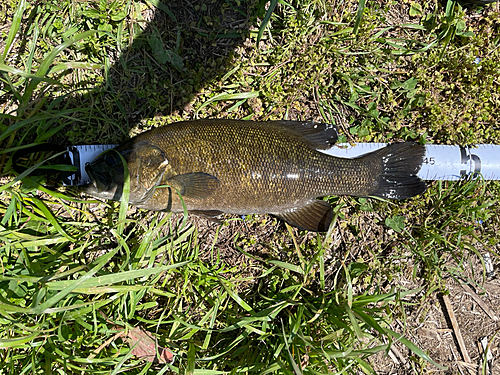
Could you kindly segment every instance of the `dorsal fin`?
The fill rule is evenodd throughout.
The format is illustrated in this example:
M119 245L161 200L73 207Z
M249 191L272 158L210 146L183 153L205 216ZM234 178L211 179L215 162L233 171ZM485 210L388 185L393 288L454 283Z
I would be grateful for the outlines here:
M281 120L279 121L272 121L266 122L267 126L274 126L283 128L296 134L306 139L310 144L312 148L324 150L331 148L338 140L338 131L336 125L311 121L295 121Z

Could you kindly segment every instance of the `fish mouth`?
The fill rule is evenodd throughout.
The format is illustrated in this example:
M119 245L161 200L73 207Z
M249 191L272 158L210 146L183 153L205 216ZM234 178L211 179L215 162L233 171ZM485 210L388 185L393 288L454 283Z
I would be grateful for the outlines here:
M110 178L107 174L98 172L88 163L85 167L85 171L86 171L90 179L91 183L97 191L99 194L108 190L111 184Z

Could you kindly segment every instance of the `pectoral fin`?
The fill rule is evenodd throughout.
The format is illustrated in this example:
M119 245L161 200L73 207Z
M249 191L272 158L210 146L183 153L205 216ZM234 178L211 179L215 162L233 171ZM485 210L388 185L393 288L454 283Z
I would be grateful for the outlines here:
M207 197L214 193L221 183L216 177L202 172L198 172L194 173L190 173L178 175L167 180L167 184L176 190L184 197L195 199L202 199Z
M333 212L330 205L326 202L321 200L314 200L309 203L301 207L299 207L277 215L274 215L286 221L290 224L299 228L312 231L323 232L327 231L333 218Z

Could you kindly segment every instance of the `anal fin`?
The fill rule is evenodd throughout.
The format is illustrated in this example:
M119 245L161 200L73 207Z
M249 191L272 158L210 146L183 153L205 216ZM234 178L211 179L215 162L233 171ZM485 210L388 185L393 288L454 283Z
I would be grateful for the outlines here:
M323 232L327 231L334 216L332 209L328 202L320 200L313 200L303 206L275 215L276 216L284 220L290 224L299 228L312 231Z
M223 214L223 212L218 210L189 210L189 213L199 216L201 216L209 218L214 218L222 214Z
M224 213L222 211L214 210L189 210L188 212L191 214L198 216L203 217L215 223L219 224L223 223L216 217Z

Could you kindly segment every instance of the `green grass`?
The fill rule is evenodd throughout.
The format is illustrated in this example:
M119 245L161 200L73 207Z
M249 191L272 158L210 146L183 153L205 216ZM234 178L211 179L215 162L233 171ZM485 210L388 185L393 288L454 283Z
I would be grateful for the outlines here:
M424 0L403 3L366 1L327 2L307 0L263 2L219 1L216 8L203 1L188 12L176 2L118 0L93 2L67 1L28 2L12 0L0 6L8 22L2 30L0 49L0 181L0 273L0 372L12 374L77 373L189 374L256 373L261 374L374 373L373 354L387 352L392 342L401 342L413 355L408 357L415 373L435 368L430 357L394 328L394 321L405 321L407 303L423 303L434 291L446 291L446 276L460 277L469 263L482 258L479 248L488 249L497 263L500 257L496 250L500 225L500 184L481 180L431 183L427 193L404 203L330 196L337 221L330 234L302 233L266 216L227 220L219 227L202 222L200 229L191 223L192 218L127 209L127 202L96 202L50 180L13 174L10 157L13 151L48 140L62 144L115 143L151 127L183 119L221 117L262 120L286 118L336 120L346 141L386 141L409 140L448 144L499 143L500 75L500 15L498 5L466 10L451 0L443 5ZM126 337L134 326L148 331L177 356L173 364L149 363L134 355ZM397 280L410 280L415 288L407 291Z

